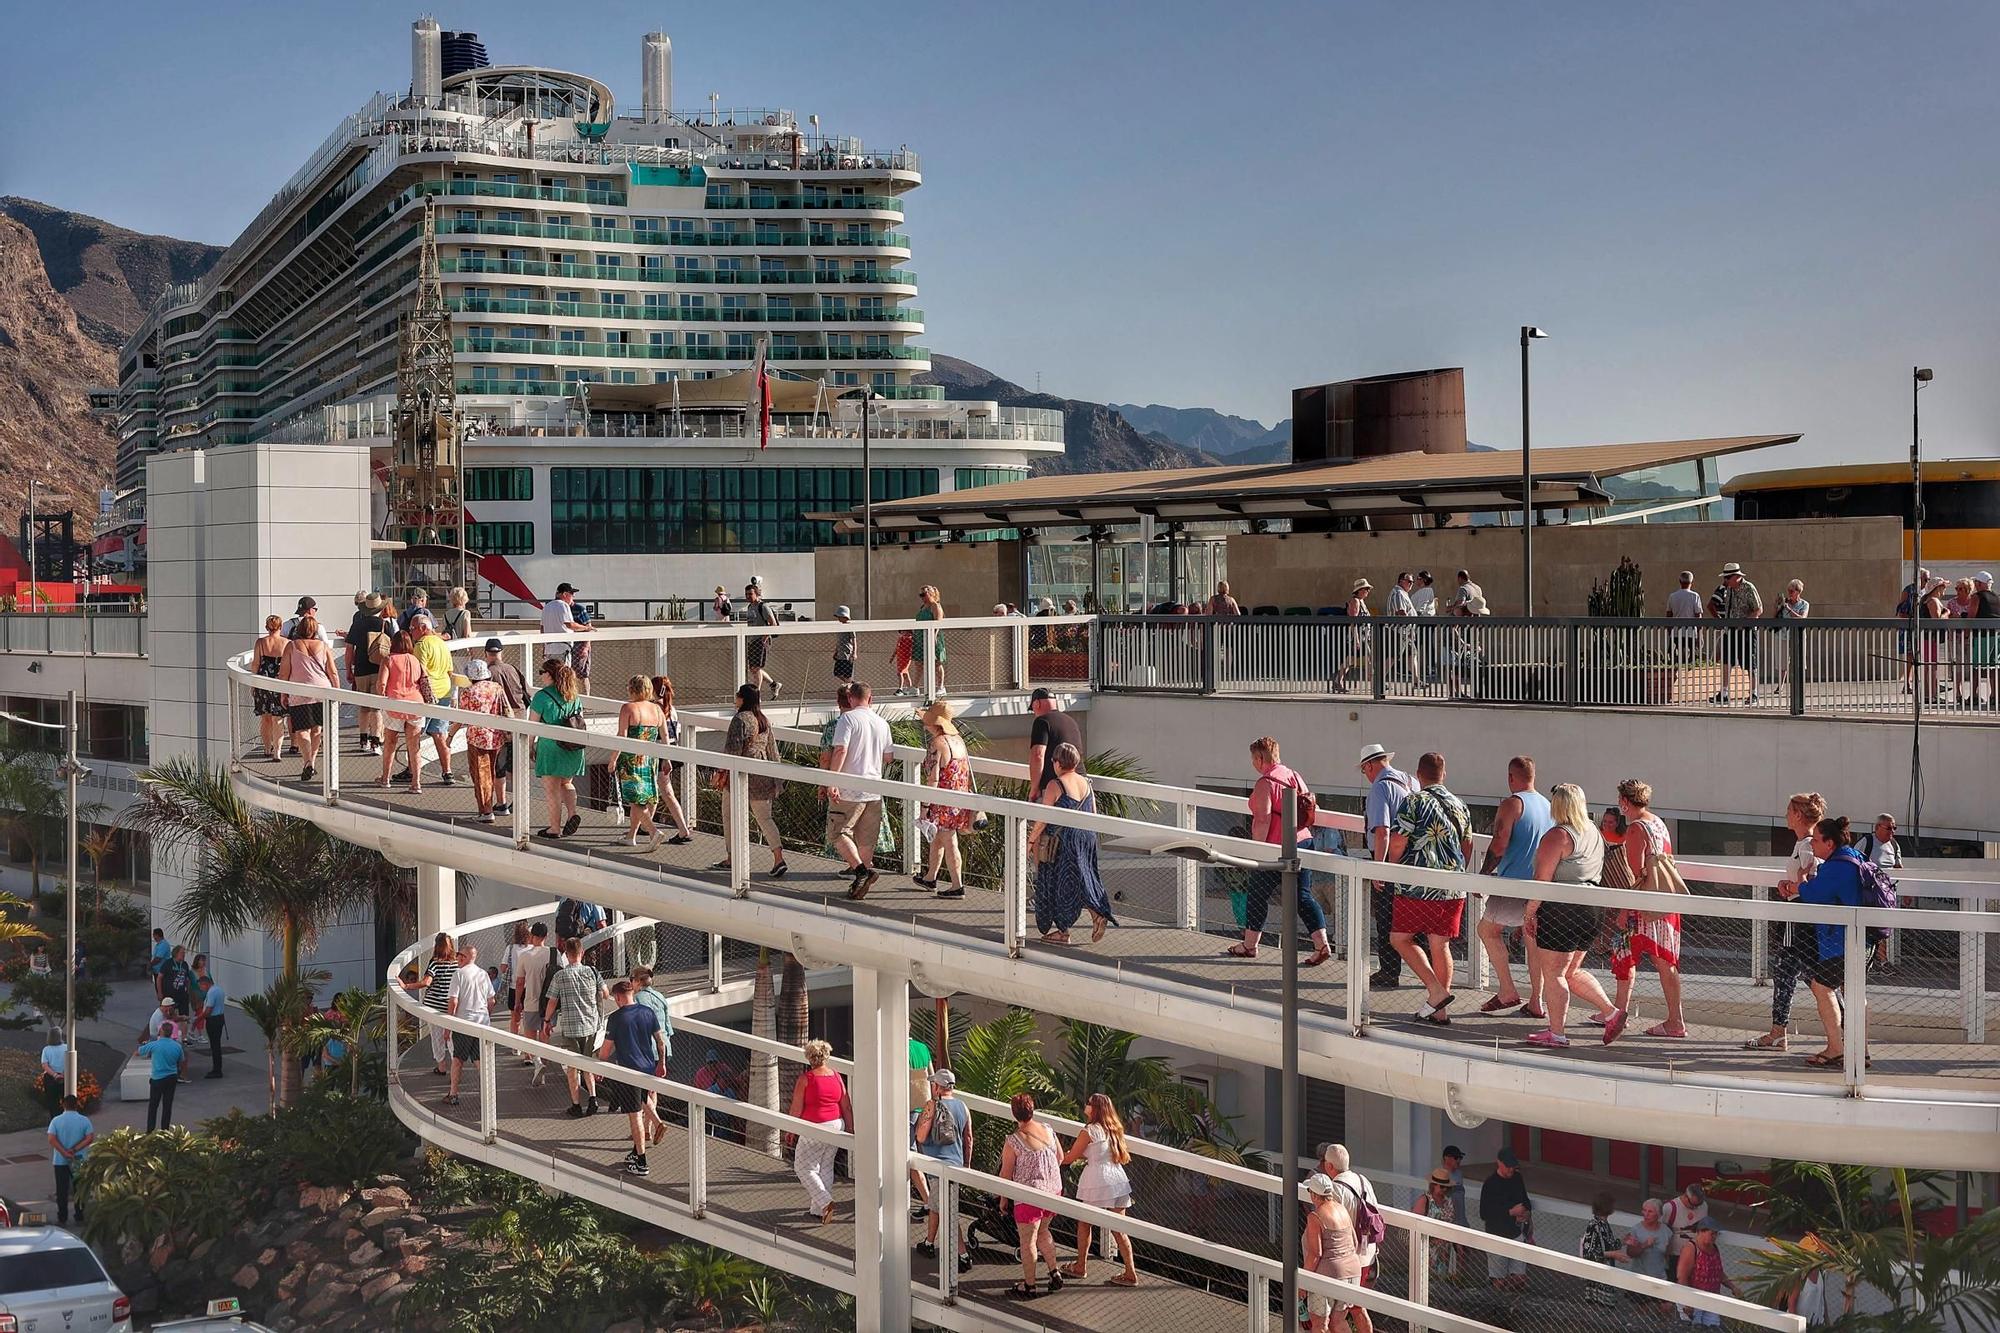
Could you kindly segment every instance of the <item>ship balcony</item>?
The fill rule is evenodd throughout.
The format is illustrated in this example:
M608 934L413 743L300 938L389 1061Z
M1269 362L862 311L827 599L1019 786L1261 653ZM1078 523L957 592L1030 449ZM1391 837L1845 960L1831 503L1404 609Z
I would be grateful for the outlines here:
M909 236L893 231L790 232L773 229L749 229L714 232L677 231L527 222L484 218L438 218L436 229L439 235L509 236L606 244L682 248L868 248L909 251Z
M708 346L673 344L624 344L563 340L454 337L454 351L476 356L511 355L669 360L688 359L736 360L747 364L755 360L754 348L739 346ZM773 361L930 361L930 348L905 345L884 347L768 347L767 358Z
M674 322L876 324L900 324L919 331L925 322L925 312L915 308L895 307L873 310L806 308L733 308L591 303L497 298L449 297L445 305L454 314L477 315L518 315L551 318L610 319L670 323Z
M911 270L871 268L858 271L826 272L807 270L760 271L719 268L681 268L565 263L445 255L439 259L440 272L554 277L604 281L686 285L747 286L807 286L908 288L911 295L915 293L916 275Z

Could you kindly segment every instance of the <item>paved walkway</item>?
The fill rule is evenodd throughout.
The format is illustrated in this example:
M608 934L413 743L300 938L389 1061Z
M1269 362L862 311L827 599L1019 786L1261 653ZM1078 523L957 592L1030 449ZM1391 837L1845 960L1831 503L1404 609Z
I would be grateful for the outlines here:
M1770 991L1748 981L1746 941L1719 933L1708 940L1689 922L1688 1039L1645 1038L1643 1029L1665 1017L1655 978L1642 974L1636 993L1637 1021L1616 1046L1603 1047L1579 1004L1569 1032L1575 1044L1557 1057L1676 1073L1727 1073L1830 1086L1840 1083L1839 1069L1811 1069L1804 1058L1820 1048L1812 997L1802 984L1793 1009L1793 1054L1782 1056L1744 1050L1743 1041L1767 1028ZM1173 925L1176 861L1120 851L1107 843L1102 869L1122 922L1100 942L1090 944L1087 917L1064 952L1074 959L1278 1003L1282 972L1276 948L1268 945L1254 961L1223 956L1233 930L1188 931ZM1971 1047L1963 1041L1955 982L1938 987L1871 979L1872 1080L1885 1085L1946 1083L1957 1092L2000 1092L2000 1042ZM838 910L907 920L996 942L1003 936L1000 894L974 888L961 900L939 899L888 870L865 901L850 904L839 864L819 852L788 850L791 873L782 882L768 879L769 851L753 844L753 894L832 902ZM1481 1015L1477 1011L1486 994L1468 989L1462 961L1451 1026L1422 1023L1412 1017L1420 997L1415 989L1371 989L1368 1004L1375 1026L1468 1047L1530 1052L1524 1038L1544 1023L1507 1014ZM728 874L711 868L725 853L715 831L700 831L692 844L653 851L626 846L623 820L585 805L577 834L559 840L535 837L533 847L725 885ZM377 785L379 765L361 757L350 739L342 760L343 802L390 807L452 825L459 836L510 839L510 827L475 823L469 782L438 786L433 767L423 795ZM1307 1008L1345 1017L1347 962L1337 958L1301 974L1301 1001ZM1232 921L1228 895L1216 877L1205 871L1204 921ZM245 773L256 779L296 782L297 762L246 762ZM532 793L531 828L543 827L541 795ZM1025 949L1031 956L1058 949L1033 937ZM1600 956L1590 962L1607 988L1612 980Z
M205 1038L192 1046L186 1072L190 1080L176 1088L174 1123L195 1126L201 1121L236 1109L263 1114L269 1107L264 1038L255 1025L240 1013L231 1011L226 1032L223 1080L205 1079L210 1066ZM36 1128L0 1135L0 1194L18 1207L47 1208L53 1221L51 1154L45 1129ZM96 1040L128 1053L137 1046L136 1037L156 1004L150 979L112 982L112 993L100 1018L78 1022L79 1041ZM90 1118L100 1137L122 1127L144 1128L146 1101L119 1101L116 1079L108 1080L103 1104Z

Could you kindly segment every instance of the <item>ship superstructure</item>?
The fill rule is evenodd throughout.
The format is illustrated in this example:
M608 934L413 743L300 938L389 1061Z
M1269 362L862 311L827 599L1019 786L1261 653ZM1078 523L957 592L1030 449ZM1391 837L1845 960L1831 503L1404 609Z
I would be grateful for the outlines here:
M387 467L401 328L415 300L426 210L432 212L465 455L466 545L501 562L504 593L541 596L564 578L607 598L697 593L759 573L788 592L810 596L812 547L841 539L807 515L846 508L859 499L861 413L868 412L874 495L899 498L1024 476L1032 456L1061 450L1060 413L945 400L941 388L915 382L930 366L904 222L906 197L922 182L915 152L872 149L780 109L672 111L672 48L663 32L643 37L640 109L621 115L605 82L531 65L477 65L446 75L445 34L426 19L413 26L410 88L376 95L338 126L202 279L167 292L121 354L119 488L136 490L152 453L254 440L378 439Z

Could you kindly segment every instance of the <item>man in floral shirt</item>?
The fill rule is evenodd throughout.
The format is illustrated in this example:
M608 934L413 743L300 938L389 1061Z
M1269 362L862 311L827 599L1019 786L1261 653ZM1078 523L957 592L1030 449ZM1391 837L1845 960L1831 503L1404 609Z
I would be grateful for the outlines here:
M1443 1011L1452 1001L1453 958L1450 945L1462 929L1465 889L1397 882L1393 907L1391 944L1426 987L1426 999L1414 1017L1440 1026L1450 1023ZM1405 798L1390 828L1389 861L1434 870L1465 871L1472 855L1471 821L1465 804L1444 786L1445 760L1439 752L1427 752L1419 760L1416 775L1420 788ZM1415 945L1415 935L1428 936L1428 956Z
M511 740L508 732L489 727L468 724L466 728L467 757L480 823L494 823L495 766L497 752ZM468 684L457 692L456 706L467 711L499 716L505 712L505 695L501 686L493 680L487 662L473 658L464 665Z

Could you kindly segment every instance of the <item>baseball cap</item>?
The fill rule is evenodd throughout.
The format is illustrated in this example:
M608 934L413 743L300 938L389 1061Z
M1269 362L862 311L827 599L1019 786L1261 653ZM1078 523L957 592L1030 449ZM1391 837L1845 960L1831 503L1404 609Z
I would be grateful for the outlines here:
M1333 1180L1322 1172L1316 1172L1307 1177L1304 1186L1308 1193L1315 1196L1330 1196L1334 1194L1335 1188Z
M497 653L502 651L504 646L501 639L494 637L487 640L485 644L485 650L489 652L493 652Z
M1036 687L1031 694L1031 702L1042 701L1052 701L1055 697L1052 691L1046 687Z
M572 584L567 582L559 583L556 593L559 596L565 593L573 593L579 590Z
M316 609L317 605L316 599L309 595L303 596L298 600L297 606L300 611L304 611L310 609Z
M1691 1224L1691 1231L1708 1231L1715 1232L1720 1230L1710 1218L1704 1217Z
M1976 572L1973 576L1974 582L1990 584L1994 581L1993 575L1990 571L1982 570Z
M930 1082L939 1087L949 1089L955 1087L956 1080L953 1072L947 1069L935 1070L930 1078Z
M1517 1168L1519 1164L1518 1155L1509 1147L1502 1147L1496 1154L1496 1161L1501 1165L1511 1168Z
M1452 1158L1462 1161L1466 1155L1462 1148L1454 1144L1444 1148L1441 1157Z

